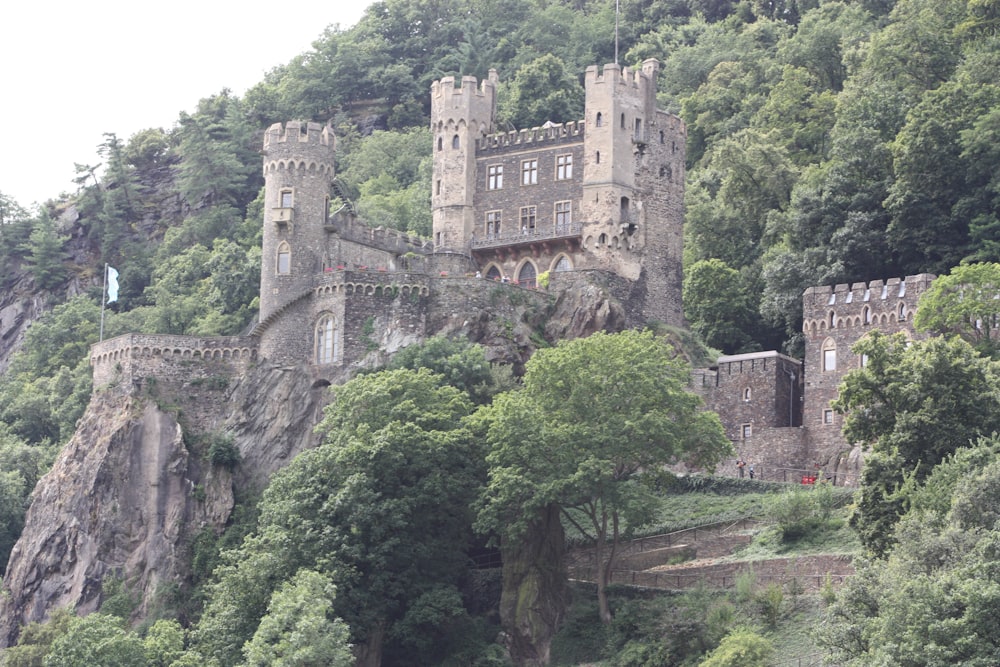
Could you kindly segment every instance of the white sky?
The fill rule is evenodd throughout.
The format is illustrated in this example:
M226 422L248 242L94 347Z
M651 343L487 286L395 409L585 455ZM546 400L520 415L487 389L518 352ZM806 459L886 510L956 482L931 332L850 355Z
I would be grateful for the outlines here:
M105 132L115 132L124 142L139 130L152 127L172 128L181 111L193 111L199 100L229 87L237 96L262 79L266 72L310 48L328 25L354 26L372 0L296 0L292 2L264 2L260 0L9 0L0 11L0 123L5 135L0 147L0 191L26 206L73 191L74 163L95 164L101 161L95 151Z

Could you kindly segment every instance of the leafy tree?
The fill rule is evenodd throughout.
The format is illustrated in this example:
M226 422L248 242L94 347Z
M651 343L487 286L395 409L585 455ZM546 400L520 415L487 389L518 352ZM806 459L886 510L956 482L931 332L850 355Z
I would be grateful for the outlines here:
M996 351L995 331L1000 313L1000 304L997 299L1000 294L1000 263L978 263L956 266L949 274L936 278L928 290L921 295L913 325L918 329L941 335L948 334L958 335L988 356Z
M463 424L473 407L462 391L445 385L441 377L426 370L398 370L361 376L339 388L318 429L325 434L325 444L302 454L273 477L261 503L261 516L257 531L237 550L227 553L196 634L198 647L224 664L232 664L259 627L272 595L301 568L316 570L338 586L331 613L347 622L363 664L377 665L384 649L426 664L438 661L439 655L415 657L415 648L429 637L447 637L448 627L423 628L423 637L411 637L402 629L416 626L410 614L417 612L416 602L431 591L453 589L465 566L464 550L471 533L471 504L482 478L482 453L472 444L477 441ZM434 640L431 647L439 650L446 643Z
M548 121L559 122L583 118L583 88L567 71L564 62L550 53L539 57L521 67L511 82L501 84L498 115L504 120L519 128L539 127Z
M49 651L44 660L45 667L92 667L97 664L106 667L143 667L147 664L143 642L138 636L126 630L120 618L99 613L93 613L85 617L72 619L65 633L53 640Z
M498 396L487 413L490 472L478 524L482 530L495 530L508 539L516 539L552 505L560 507L566 520L594 540L598 565L598 597L602 622L612 620L606 592L618 542L624 532L646 520L653 503L643 479L657 475L664 465L681 462L710 470L730 448L717 416L699 409L701 399L687 391L688 370L653 334L630 331L615 335L597 333L587 338L561 342L554 348L540 350L527 362L523 389Z
M682 300L685 317L689 322L692 329L702 336L706 343L727 353L746 351L751 341L750 334L754 327L755 314L739 273L718 259L699 260L684 273Z
M851 522L858 531L862 543L877 556L885 556L894 541L892 529L909 504L907 477L919 483L947 456L966 446L980 436L1000 431L1000 377L995 363L978 355L969 344L957 338L948 339L936 338L912 343L902 334L887 336L874 332L854 345L854 352L867 358L866 366L845 375L834 409L845 414L844 435L849 442L859 443L870 450L862 476L860 494Z
M172 667L177 660L181 659L184 653L185 631L176 620L168 619L159 619L148 630L143 640L143 646L147 663L151 667Z
M996 624L1000 607L1000 572L996 565L996 551L1000 543L1000 488L1000 446L995 436L958 451L939 465L911 494L910 508L900 521L896 533L898 541L883 561L857 561L857 575L851 578L829 610L818 639L838 663L847 666L878 664L943 665L949 664L988 665L995 661L998 650Z
M267 614L262 619L253 637L244 647L247 667L350 667L354 662L348 641L349 629L341 620L330 618L336 588L327 577L310 570L301 570L272 595Z
M491 365L486 358L484 348L463 338L449 338L443 335L437 335L419 344L408 346L396 354L388 365L389 370L406 368L414 370L426 368L442 376L448 384L467 393L474 403L481 405L489 403L493 396L500 391L510 389L512 381L509 375Z
M63 608L53 610L46 622L31 622L23 628L18 638L17 644L4 650L1 664L5 667L42 667L44 659L49 652L54 641L66 633L71 624L76 618L70 610Z

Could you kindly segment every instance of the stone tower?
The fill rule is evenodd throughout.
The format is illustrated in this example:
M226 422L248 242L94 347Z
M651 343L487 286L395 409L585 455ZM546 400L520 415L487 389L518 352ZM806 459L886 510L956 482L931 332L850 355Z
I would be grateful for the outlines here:
M476 140L493 132L496 102L495 95L498 78L496 70L491 70L478 88L476 77L463 76L460 88L456 86L454 77L446 77L433 83L431 89L431 120L434 139L433 155L432 216L435 251L468 252L467 243L474 231L474 198L476 187Z
M264 321L312 289L316 274L322 271L323 252L326 242L331 186L334 174L335 138L331 128L317 123L290 121L284 127L278 122L266 131L263 142L265 191L260 300L260 322Z
M585 113L586 133L581 208L585 251L593 253L597 262L613 272L637 283L644 293L641 308L646 318L677 324L683 321L681 299L686 127L681 119L656 108L656 87L659 62L648 58L636 72L612 63L605 65L602 72L595 66L588 67L585 78Z

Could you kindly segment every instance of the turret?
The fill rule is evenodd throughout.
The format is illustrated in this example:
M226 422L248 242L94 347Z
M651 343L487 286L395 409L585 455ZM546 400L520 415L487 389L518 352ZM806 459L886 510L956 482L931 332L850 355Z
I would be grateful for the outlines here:
M335 137L331 128L318 123L290 121L284 125L276 123L266 131L263 142L265 194L260 301L260 320L264 321L273 313L311 289L316 275L322 268L322 252L325 242L325 226L328 222L331 184L334 177Z
M493 132L496 104L495 95L498 78L496 71L491 69L488 78L482 81L478 87L476 77L462 77L461 86L456 86L454 77L445 77L431 85L431 125L434 139L433 154L432 214L435 251L468 252L468 245L474 229L474 197L476 181L476 140Z

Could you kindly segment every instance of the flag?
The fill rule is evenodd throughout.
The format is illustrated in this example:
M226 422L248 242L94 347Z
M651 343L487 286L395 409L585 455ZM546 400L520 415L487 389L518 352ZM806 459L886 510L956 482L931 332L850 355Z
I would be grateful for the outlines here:
M107 268L107 303L111 303L117 301L118 297L119 285L118 281L119 271L109 265Z

